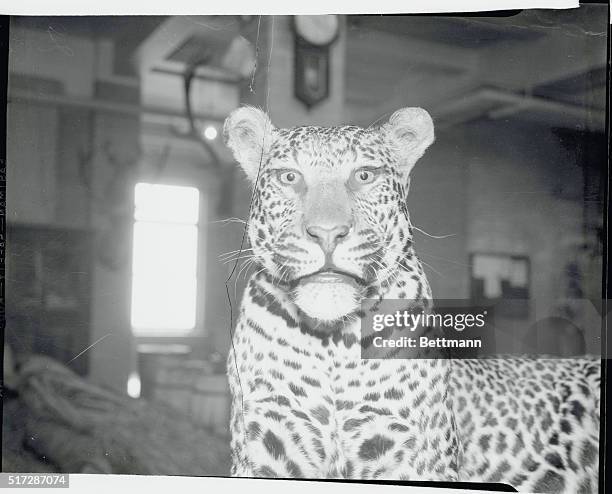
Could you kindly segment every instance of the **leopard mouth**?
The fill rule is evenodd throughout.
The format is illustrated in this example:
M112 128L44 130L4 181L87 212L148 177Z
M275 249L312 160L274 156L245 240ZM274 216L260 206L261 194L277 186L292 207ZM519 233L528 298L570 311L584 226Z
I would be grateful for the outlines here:
M363 287L367 284L364 279L352 273L335 269L324 268L311 274L310 274L299 277L293 281L294 286L303 285L310 283L320 283L327 284L342 283L352 285L356 287Z

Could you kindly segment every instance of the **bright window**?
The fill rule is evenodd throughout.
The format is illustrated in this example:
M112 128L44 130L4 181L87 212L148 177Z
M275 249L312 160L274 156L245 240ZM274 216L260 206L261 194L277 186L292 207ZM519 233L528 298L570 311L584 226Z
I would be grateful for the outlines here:
M133 244L131 323L135 334L145 336L174 336L188 333L195 328L197 318L198 242L199 192L197 188L143 183L137 183L135 190L135 216Z

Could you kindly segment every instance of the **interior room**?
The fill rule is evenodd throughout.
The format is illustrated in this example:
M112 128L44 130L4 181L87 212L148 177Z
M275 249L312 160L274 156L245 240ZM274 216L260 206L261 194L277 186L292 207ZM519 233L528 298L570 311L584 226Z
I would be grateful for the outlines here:
M303 22L289 16L15 17L11 19L8 108L6 303L3 471L228 475L230 402L225 367L242 292L255 266L243 263L244 231L251 200L251 187L223 141L223 122L231 111L246 103L266 110L275 126L353 124L366 127L385 121L397 108L424 107L435 121L436 141L414 168L407 198L416 247L437 300L513 299L512 308L500 315L494 338L500 352L536 353L544 348L564 356L600 353L604 176L606 157L606 5L591 4L574 11L523 11L469 15L395 16L343 15Z

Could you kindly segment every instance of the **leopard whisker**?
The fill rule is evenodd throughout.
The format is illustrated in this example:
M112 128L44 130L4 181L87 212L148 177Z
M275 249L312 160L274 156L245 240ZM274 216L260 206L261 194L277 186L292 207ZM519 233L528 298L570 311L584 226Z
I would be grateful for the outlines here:
M254 263L254 257L251 257L246 260L241 267L236 277L236 281L238 281L240 279L240 275L246 270L248 270L249 266Z
M238 256L249 251L253 251L252 247L247 249L238 250L230 252L229 252L219 255L219 259L223 261L226 261L230 259L235 256Z
M279 279L280 283L281 282L287 281L283 278L289 273L290 267L290 266L286 264L284 264L281 268Z
M377 279L378 284L381 288L383 286L382 282L379 276L378 270L374 269L373 270L373 271ZM375 262L376 261L372 258L368 258L373 262Z
M240 274L244 268L246 264L246 266L248 266L250 259L248 259L243 263L241 264L237 275L236 276L234 280L234 296L236 299L237 295L237 285Z
M255 262L255 258L253 257L251 258L246 260L241 267L235 279L234 288L234 295L236 298L237 294L237 285L241 274L244 273L244 278L246 281L246 277L250 268L251 267L252 267Z
M244 259L249 259L255 257L253 254L246 254L248 255L240 256L223 261L223 264L226 264Z
M448 234L442 235L435 235L431 234L420 228L411 223L410 222L410 227L424 235L434 239L443 239L455 236L457 236L457 233Z
M209 223L236 223L247 224L247 221L244 220L240 218L235 217L231 217L225 219L212 221Z
M252 277L256 277L257 276L261 273L267 269L264 266L263 268L256 272L252 274ZM264 291L266 291L266 293L271 293L269 292L264 288Z

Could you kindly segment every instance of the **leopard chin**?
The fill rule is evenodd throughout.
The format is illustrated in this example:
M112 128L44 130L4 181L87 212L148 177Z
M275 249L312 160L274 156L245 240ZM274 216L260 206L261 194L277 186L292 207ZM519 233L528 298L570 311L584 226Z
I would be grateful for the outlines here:
M340 320L344 317L356 311L359 307L361 296L360 290L351 284L347 283L332 283L312 281L297 286L293 291L293 301L301 311L311 318L326 324L332 324Z

